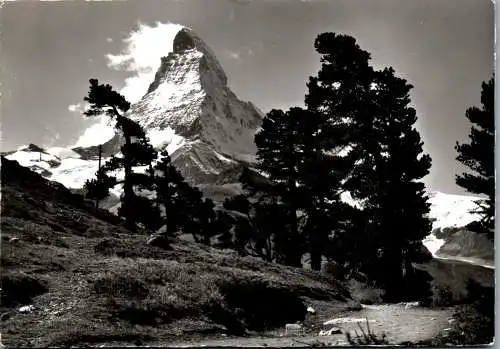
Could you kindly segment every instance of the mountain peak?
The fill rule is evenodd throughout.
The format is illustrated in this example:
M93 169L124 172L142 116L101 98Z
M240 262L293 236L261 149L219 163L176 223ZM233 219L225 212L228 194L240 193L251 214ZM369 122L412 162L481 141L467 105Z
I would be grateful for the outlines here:
M174 53L181 53L187 50L190 50L196 48L195 41L192 34L192 30L191 30L187 28L182 28L177 34L174 39L173 43L173 47Z
M188 28L184 27L175 36L172 44L173 50L165 57L161 57L161 63L154 80L149 87L146 95L152 92L159 87L162 82L172 77L172 73L187 68L197 70L207 83L224 87L227 85L227 77L220 63L213 52L195 32ZM188 63L192 63L190 67Z
M210 48L195 32L188 28L182 28L173 39L173 51L161 59L161 64L145 96L131 107L127 115L141 125L150 136L164 134L183 145L179 147L170 147L175 149L172 158L186 178L197 184L205 182L241 161L250 162L255 155L256 149L253 139L256 131L260 125L263 115L252 103L240 101L227 85L227 77L220 63ZM167 146L172 142L159 141L155 143Z

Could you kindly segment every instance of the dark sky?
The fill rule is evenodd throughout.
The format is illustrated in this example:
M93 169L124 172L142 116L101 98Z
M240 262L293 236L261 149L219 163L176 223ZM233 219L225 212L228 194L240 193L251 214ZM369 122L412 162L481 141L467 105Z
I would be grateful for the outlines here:
M91 122L84 120L79 113L68 110L68 106L82 101L87 92L89 78L95 77L120 89L125 85L124 79L134 74L110 68L106 54L119 54L125 47L124 39L141 24L154 27L156 22L171 22L189 26L200 35L216 54L227 74L231 88L241 99L252 101L265 112L271 109L302 105L308 76L316 73L319 67L319 57L313 49L314 38L321 32L330 31L354 36L362 48L371 53L374 67L391 66L414 86L411 96L419 118L417 125L425 142L424 148L433 158L432 172L425 180L429 188L451 193L464 193L454 183L454 174L459 170L453 147L456 140L467 140L470 126L464 115L467 107L480 104L480 83L491 78L493 71L494 33L494 6L490 0L255 0L181 0L149 1L73 2L8 2L0 11L1 35L2 127L1 150L9 150L28 143L48 146L73 144ZM166 44L159 40L151 46L161 47Z

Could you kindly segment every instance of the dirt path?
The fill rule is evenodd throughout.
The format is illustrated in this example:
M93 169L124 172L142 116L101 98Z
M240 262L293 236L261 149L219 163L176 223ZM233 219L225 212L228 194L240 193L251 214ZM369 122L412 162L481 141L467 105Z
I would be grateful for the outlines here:
M272 337L266 337L262 336L245 338L226 338L206 340L199 342L179 342L167 345L172 347L205 346L244 347L288 347L305 346L320 342L329 345L347 345L345 333L350 331L353 335L355 330L359 333L358 321L365 318L369 320L370 329L377 334L386 333L389 343L395 344L407 341L414 342L432 338L450 327L448 320L452 314L452 309L429 309L417 307L413 308L407 308L403 305L389 304L391 305L364 305L362 310L353 312L351 316L343 318L354 322L342 322L323 327L326 329L335 326L341 329L343 333L330 336L312 336L290 335L286 336L282 333ZM366 330L366 320L359 324Z

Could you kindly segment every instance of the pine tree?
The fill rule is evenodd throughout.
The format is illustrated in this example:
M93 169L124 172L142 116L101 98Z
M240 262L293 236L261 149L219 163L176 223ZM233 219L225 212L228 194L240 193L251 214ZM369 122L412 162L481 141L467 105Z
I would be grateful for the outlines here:
M229 211L237 212L240 215L233 215L232 226L234 237L234 246L241 256L247 254L247 247L252 245L251 243L256 236L253 218L251 213L252 211L252 205L245 194L240 194L229 198L226 198L223 204L223 208ZM242 171L246 172L247 170Z
M375 71L369 64L370 54L360 48L353 37L332 33L322 33L315 40L315 48L321 55L322 66L316 77L310 77L308 85L309 93L306 97L306 105L311 112L322 119L320 132L328 135L319 147L328 155L343 149L343 156L338 156L328 167L337 170L337 176L331 176L332 188L336 188L335 183L342 182L341 189L347 190L364 207L361 212L339 203L331 209L328 216L339 223L334 230L329 253L339 262L355 270L362 271L394 291L394 286L406 276L415 274L411 263L421 261L421 240L430 232L430 223L426 216L428 210L423 183L417 182L428 173L430 162L428 155L422 155L422 143L419 135L413 126L416 120L416 111L408 107L410 86L404 79L395 78L393 69ZM321 172L319 165L314 171Z
M183 182L178 185L179 195L179 201L182 212L181 214L183 231L191 234L196 242L208 245L210 244L211 237L215 236L217 232L216 228L217 226L216 220L217 216L214 210L215 205L211 199L203 198L203 195L199 189L195 187L191 187L188 183Z
M134 173L133 168L139 166L147 166L151 171L152 163L156 158L157 154L149 142L144 131L139 124L124 115L130 107L129 102L109 85L99 85L98 79L90 79L90 90L84 100L89 103L90 108L85 112L85 116L92 116L107 115L114 120L116 129L120 131L125 139L125 143L121 148L121 156L113 156L102 168L102 173L98 173L97 188L98 194L106 190L101 187L104 182L104 187L113 183L123 183L123 192L119 214L125 218L127 227L134 231L137 223L142 223L150 229L156 228L158 224L157 210L149 201L138 197L134 190L135 185L140 189L152 190L154 184L152 172ZM104 175L124 168L124 180L120 181L108 179L104 180L99 179ZM89 184L89 189L94 184Z
M305 100L308 113L303 125L303 142L304 166L302 170L305 194L308 198L303 201L311 204L306 208L308 215L307 234L310 240L311 264L312 268L318 270L321 265L321 255L327 251L337 262L348 263L343 257L347 248L353 250L355 246L348 247L350 242L355 243L347 234L353 234L353 226L357 232L357 240L363 240L359 234L364 228L361 220L352 221L354 214L351 208L341 202L340 195L354 165L356 154L353 150L356 133L355 123L371 121L371 116L366 108L370 87L373 80L373 70L369 65L370 54L360 48L353 37L331 33L322 33L316 38L314 47L321 56L322 65L317 75L309 78L307 95ZM356 268L358 263L350 260L351 267ZM339 249L336 253L335 246Z
M488 198L483 202L482 200L477 202L478 206L477 212L481 215L481 220L470 226L475 231L487 234L490 239L494 239L495 215L495 175L494 156L495 136L494 93L494 77L487 82L482 83L481 101L482 107L471 107L467 109L466 114L467 119L474 125L471 129L470 136L470 143L464 143L460 144L457 142L455 148L458 154L456 159L469 168L472 173L464 173L456 176L456 184L475 194L484 194Z
M99 202L101 201L110 195L109 189L115 186L117 182L116 178L112 176L108 176L103 170L102 167L99 167L95 178L90 179L85 182L84 186L85 196L88 198L95 200L95 206L97 210L99 207Z
M156 184L157 200L159 205L163 205L165 221L167 228L165 234L171 237L181 229L183 224L183 208L179 191L179 187L184 181L183 177L171 162L171 159L166 150L161 153L161 159L157 163L155 167L156 177Z
M271 207L275 210L274 205L278 204L283 205L287 218L282 220L281 230L285 232L282 239L277 239L276 244L286 244L286 246L275 246L285 254L280 261L285 264L300 267L302 266L301 260L303 252L301 247L303 243L298 227L298 219L297 215L299 196L299 192L297 187L298 171L301 157L297 148L299 137L298 118L294 118L291 113L273 109L266 116L263 121L261 130L255 135L255 142L257 146L257 168L268 176L280 198L279 203L273 202Z
M428 174L431 166L431 157L423 153L421 137L414 126L417 120L416 111L408 106L411 102L409 94L413 86L404 79L396 77L392 67L375 73L375 84L371 90L375 106L371 109L374 113L373 132L378 143L378 148L367 147L363 149L367 154L366 158L375 160L372 168L362 167L358 174L370 178L365 205L365 212L371 219L367 227L374 238L377 257L372 263L371 273L386 287L386 295L387 299L400 300L403 296L404 285L415 283L412 277L418 275L412 264L425 261L425 255L421 253L423 239L431 232L431 223L428 217L429 207L424 184L420 180Z

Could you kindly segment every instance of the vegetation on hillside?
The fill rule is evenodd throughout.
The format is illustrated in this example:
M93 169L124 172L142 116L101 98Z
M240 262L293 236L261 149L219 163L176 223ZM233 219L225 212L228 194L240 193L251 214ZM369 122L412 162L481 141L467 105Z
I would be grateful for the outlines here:
M349 293L341 283L330 277L266 262L254 257L240 257L235 251L214 248L178 239L166 249L146 244L147 230L138 228L134 234L126 228L124 222L101 210L96 211L94 203L85 203L82 197L53 182L48 181L27 169L2 157L2 286L0 312L2 320L2 341L9 347L30 347L139 343L160 345L186 334L196 338L210 334L242 335L250 331L263 331L305 319L307 305L315 307L317 302L328 302L331 310L341 311L348 305ZM24 313L17 310L24 305L34 305L33 309Z

